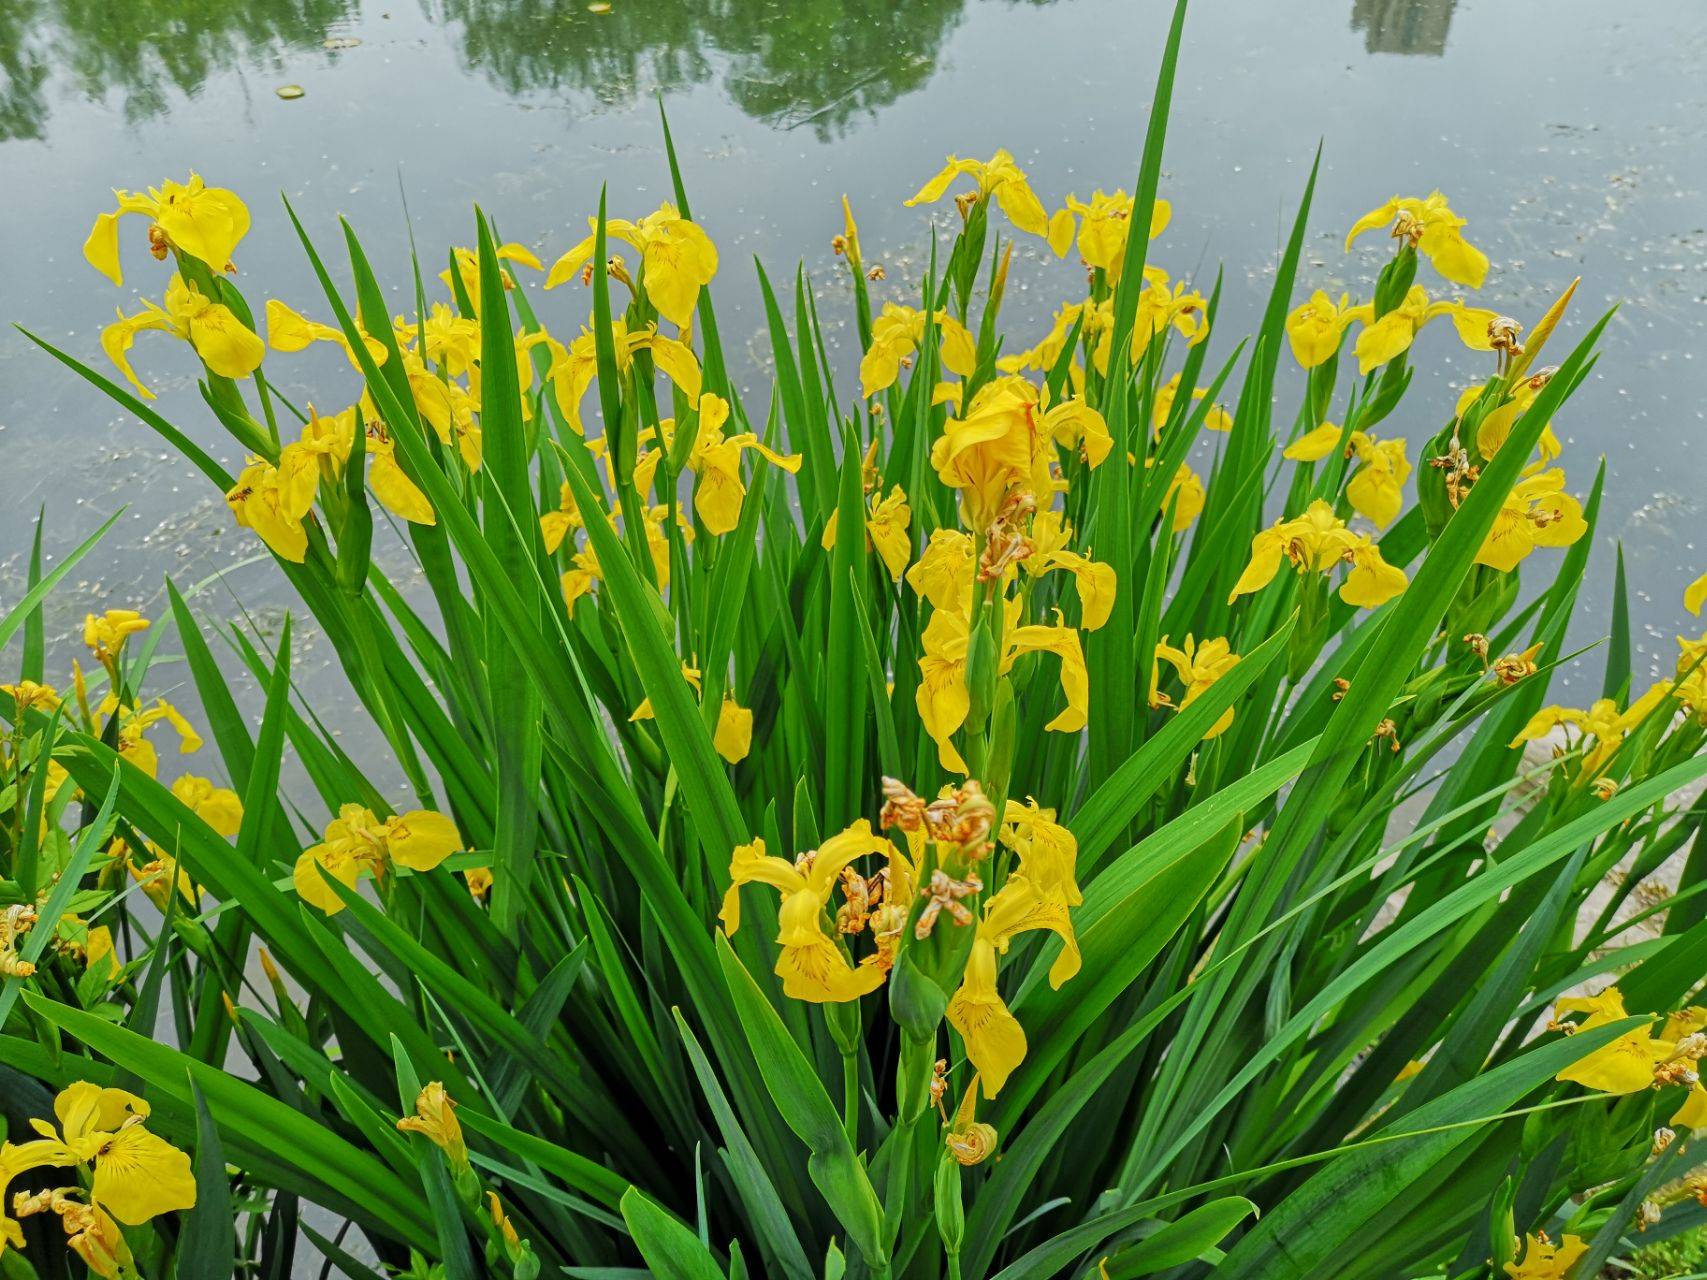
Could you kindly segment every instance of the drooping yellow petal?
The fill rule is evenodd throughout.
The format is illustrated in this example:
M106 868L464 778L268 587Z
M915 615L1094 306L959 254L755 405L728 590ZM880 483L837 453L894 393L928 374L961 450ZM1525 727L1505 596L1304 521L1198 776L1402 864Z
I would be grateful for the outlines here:
M100 341L103 351L143 399L155 399L154 393L140 381L131 364L128 355L138 334L150 330L161 330L172 333L177 332L169 316L151 304L146 304L148 309L127 318L122 311L117 311L118 320L101 331Z
M1257 592L1268 586L1276 575L1283 556L1285 537L1272 527L1259 532L1252 540L1249 562L1229 594L1229 605L1241 595Z
M453 853L464 846L455 824L449 817L433 811L415 810L392 818L386 825L386 849L392 861L412 870L423 872L432 870Z
M1060 683L1067 700L1067 706L1043 727L1047 730L1062 732L1077 732L1087 724L1089 693L1088 672L1077 630L1062 626L1028 625L1016 628L1005 637L1008 655L1004 663L1004 671L1018 654L1029 652L1051 652L1060 658Z
M366 861L349 855L328 844L318 844L303 852L296 861L293 872L293 885L299 898L328 915L336 914L344 909L344 902L322 878L321 871L352 890L369 866Z
M1354 345L1354 354L1358 357L1360 373L1366 375L1374 369L1388 363L1409 349L1415 337L1416 329L1409 317L1398 311L1394 311L1362 329Z
M376 452L367 477L375 495L386 508L401 518L412 523L429 526L436 524L436 515L429 500L407 475L392 454Z
M1025 1031L1000 996L996 981L998 962L994 945L982 938L973 943L961 984L947 1005L946 1019L964 1041L968 1059L978 1071L985 1097L994 1098L1027 1054Z
M742 760L750 753L754 718L751 710L738 705L732 696L724 694L713 738L714 747L722 758L732 764Z
M1692 615L1700 616L1704 603L1707 603L1707 573L1692 582L1685 590L1683 598L1684 606Z
M1330 422L1326 422L1297 439L1283 449L1282 456L1289 460L1304 462L1315 462L1327 457L1339 444L1343 433L1341 427Z
M1635 1093L1654 1085L1654 1067L1667 1058L1673 1050L1670 1042L1656 1040L1647 1028L1638 1028L1621 1036L1566 1067L1557 1074L1556 1080L1573 1082L1608 1094L1621 1095Z
M216 786L208 779L186 773L174 781L171 788L173 795L194 812L220 835L230 837L237 834L242 820L242 804L234 791Z
M90 265L107 277L116 286L122 286L123 281L118 242L120 212L104 212L99 214L83 246L83 255Z
M1341 585L1339 595L1344 602L1359 608L1375 609L1404 591L1408 585L1408 578L1404 571L1387 563L1382 556L1379 547L1367 538L1362 538L1349 552L1352 564Z
M138 1225L160 1214L192 1208L196 1202L196 1185L189 1156L140 1125L131 1125L111 1134L94 1159L93 1199L124 1225Z
M739 887L745 884L762 883L774 887L786 895L802 891L806 888L806 879L793 863L783 858L767 854L764 839L758 837L752 842L738 846L732 852L729 870L731 885L724 898L719 917L726 934L733 934L739 928Z
M1344 244L1344 250L1349 252L1355 240L1367 232L1384 227L1393 222L1397 216L1399 209L1399 199L1394 197L1359 218L1348 231Z

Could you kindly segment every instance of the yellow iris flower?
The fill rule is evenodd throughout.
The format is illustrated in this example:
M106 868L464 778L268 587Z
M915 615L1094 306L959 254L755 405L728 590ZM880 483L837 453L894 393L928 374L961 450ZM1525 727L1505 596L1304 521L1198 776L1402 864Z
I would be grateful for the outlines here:
M1169 502L1174 503L1172 531L1176 534L1185 532L1203 511L1206 500L1206 492L1202 479L1189 465L1181 463L1163 498L1164 509Z
M1069 829L1057 822L1057 810L1040 806L1029 798L1024 802L1008 801L998 837L1001 843L1015 852L1019 859L1019 869L1043 897L1060 899L1067 907L1077 907L1083 900L1076 878L1077 840Z
M343 330L310 320L277 299L271 299L266 303L267 344L271 349L288 354L304 350L316 342L330 342L343 349L352 366L359 367L359 362ZM364 345L376 364L383 364L389 353L384 343L370 335L363 334Z
M1347 442L1347 456L1356 458L1359 462L1346 489L1348 499L1355 510L1382 528L1391 523L1401 511L1403 485L1413 470L1406 454L1405 438L1380 440L1368 432L1354 431ZM1324 423L1283 448L1283 457L1293 461L1314 462L1330 455L1339 444L1342 428L1330 422Z
M233 790L219 787L207 778L186 774L174 780L171 786L172 794L220 835L228 837L236 836L241 825L243 811L240 799Z
M214 273L232 270L232 256L250 226L250 214L242 200L228 189L207 187L198 174L191 173L186 183L167 181L143 194L116 189L117 209L98 215L82 250L87 261L117 286L122 286L123 278L119 258L119 219L132 213L152 219L148 237L152 254L162 260L174 249L204 262Z
M148 1130L149 1103L126 1091L79 1080L60 1092L53 1103L58 1129L39 1119L29 1122L41 1138L20 1145L6 1144L0 1151L0 1195L8 1178L34 1167L92 1167L90 1200L125 1225L138 1225L164 1213L191 1208L196 1204L196 1185L188 1155ZM0 1240L12 1234L9 1227Z
M965 775L969 769L952 740L970 712L970 697L966 683L969 625L965 614L957 609L935 609L922 637L922 652L919 661L921 680L915 692L915 703L926 732L938 746L939 761L944 769ZM1060 659L1059 678L1067 705L1043 727L1049 731L1073 733L1083 729L1088 719L1089 684L1087 667L1077 630L1067 626L1034 624L1004 628L1000 672L1005 675L1023 653L1050 652ZM1008 600L1009 613L1017 612L1018 601Z
M1285 329L1292 352L1302 368L1311 369L1323 364L1338 351L1344 331L1352 319L1349 296L1342 292L1336 304L1324 291L1316 290L1310 299L1290 312L1285 323Z
M476 249L457 247L452 250L452 260L463 290L477 318L481 304L479 258ZM531 250L517 242L508 242L497 247L494 254L498 260L518 263L537 271L544 269L541 261ZM514 277L506 270L500 267L500 277L506 291L515 287ZM452 289L451 269L447 268L438 274L447 289Z
M926 315L922 310L887 302L872 323L871 341L862 358L859 369L862 397L869 399L897 382L902 364L912 356L924 338ZM939 310L934 318L940 343L942 366L962 378L970 377L976 368L976 343L967 329L945 310Z
M1051 466L1056 460L1053 445L1078 449L1093 468L1101 463L1113 446L1104 418L1082 400L1068 400L1047 408L1040 390L1018 376L1003 376L981 387L961 416L949 419L932 449L931 462L943 484L960 491L963 516L968 528L983 530L990 526L1009 492L1021 490L1044 496L1055 492Z
M465 1139L455 1113L455 1104L440 1082L434 1081L424 1086L417 1096L414 1113L399 1119L395 1126L400 1132L417 1132L443 1151L453 1170L459 1171L468 1167L469 1160Z
M960 530L940 528L932 532L924 551L904 576L915 592L927 599L937 610L965 612L970 606L976 563L976 554L973 538Z
M615 318L610 326L619 374L626 376L636 352L649 351L656 367L667 375L691 400L698 401L701 390L701 370L692 350L685 343L660 335L652 325L631 332L623 320ZM578 433L585 434L579 406L597 374L596 339L590 327L583 327L581 334L566 348L554 338L543 339L552 356L548 375L560 410Z
M1380 528L1385 528L1397 517L1402 507L1402 489L1413 468L1406 456L1406 442L1404 438L1381 440L1366 432L1353 431L1348 445L1359 464L1346 488L1346 495L1353 508Z
M1638 1028L1620 1036L1559 1072L1555 1078L1613 1095L1625 1095L1642 1091L1655 1085L1654 1068L1672 1058L1675 1048L1672 1042L1656 1039L1648 1028Z
M368 481L376 498L390 511L413 524L433 525L437 519L429 501L396 461L396 442L372 408L371 401L364 396L360 414L365 425L364 453L368 461ZM326 477L335 482L340 479L352 449L358 410L353 406L327 418L316 414L310 406L310 421L304 428L300 441L281 452L280 470L300 470L308 459L324 460Z
M1105 625L1111 613L1117 592L1118 582L1116 571L1112 565L1093 560L1087 556L1060 548L1036 552L1021 563L1027 571L1038 576L1054 570L1063 570L1073 575L1077 585L1081 608L1081 627L1087 631L1095 631Z
M1283 559L1291 563L1298 573L1323 573L1342 561L1350 566L1338 592L1342 600L1359 608L1377 608L1403 591L1409 582L1403 571L1386 563L1378 547L1368 536L1350 532L1325 501L1313 501L1302 516L1282 520L1256 535L1251 545L1251 559L1229 596L1229 604L1239 596L1261 590L1273 580Z
M1144 270L1144 286L1140 291L1128 355L1135 366L1153 340L1171 327L1192 347L1205 340L1209 333L1206 301L1201 293L1191 289L1183 282L1174 282L1163 268L1148 264ZM1082 333L1091 343L1093 365L1101 375L1107 376L1113 340L1113 299L1109 298L1095 304L1084 303ZM1060 337L1062 343L1076 316L1068 319Z
M147 630L151 624L136 611L123 609L109 609L99 615L87 614L84 621L83 642L103 665L111 664L119 657L129 637Z
M98 705L96 713L98 719L104 721L116 713L118 718L116 745L119 755L151 777L157 774L158 758L154 747L145 735L154 725L165 722L179 735L180 754L191 754L202 748L203 740L187 719L167 700L160 698L148 706L121 704L115 694L108 692Z
M103 351L145 400L156 396L140 381L127 356L138 334L151 330L162 331L190 343L209 370L218 375L236 380L247 376L260 366L266 350L260 339L227 306L210 300L175 272L167 288L163 307L143 298L144 311L128 317L119 309L117 321L102 330L100 341Z
M734 849L730 865L731 884L723 900L720 917L726 934L733 935L739 927L739 889L745 884L762 883L778 889L782 896L777 941L780 949L774 970L789 997L815 1003L838 1003L855 1000L882 985L886 970L876 963L855 966L826 930L825 909L842 870L865 855L880 854L894 859L896 852L888 839L873 833L867 820L860 819L796 863L767 853L762 838Z
M300 898L329 915L343 910L344 902L322 878L322 872L352 889L366 872L382 879L395 864L420 873L432 870L463 845L452 819L438 813L419 809L382 820L364 806L346 803L325 829L323 841L302 852L295 863L293 883Z
M302 523L312 504L312 490L306 501L294 493L279 468L258 457L251 457L226 497L227 504L239 526L253 530L274 553L294 563L302 563L306 557L307 535Z
M1521 1261L1506 1262L1503 1268L1511 1280L1563 1280L1570 1275L1577 1262L1588 1249L1588 1244L1575 1234L1564 1234L1558 1245L1532 1234L1525 1237Z
M948 156L944 167L903 203L908 207L934 203L943 197L958 177L969 176L977 183L976 199L983 202L993 198L1017 229L1047 239L1058 257L1065 255L1072 238L1072 217L1066 210L1058 211L1053 221L1030 186L1026 175L1006 149L999 149L988 162Z
M621 219L606 219L607 237L632 244L642 255L641 287L658 313L679 327L689 326L700 289L710 283L719 267L716 248L701 227L682 216L674 205L668 202L636 223ZM597 218L588 218L592 233L565 253L552 266L544 286L549 290L580 274L594 253L597 228Z
M595 582L602 581L602 573L593 548L589 545L578 549L571 558L572 567L563 573L560 580L560 587L568 614L572 619L576 603L583 597L590 593Z
M1707 1026L1707 1008L1695 1006L1669 1014L1657 1037L1650 1027L1640 1027L1601 1047L1560 1072L1556 1078L1614 1095L1634 1094L1660 1083L1655 1069L1667 1063L1684 1064L1698 1071L1698 1055L1689 1039ZM1568 1014L1586 1015L1575 1026L1579 1031L1615 1022L1628 1016L1620 990L1610 986L1593 996L1560 998L1555 1004L1554 1023L1557 1027ZM1669 1123L1694 1129L1707 1125L1707 1092L1697 1075L1689 1081L1686 1098Z
M1112 307L1100 308L1092 301L1065 304L1054 313L1050 330L1036 346L1018 353L997 357L996 368L1005 374L1031 371L1047 374L1055 367L1076 324L1080 324L1080 338L1095 347L1098 337L1112 326ZM1074 387L1082 387L1084 369L1076 363L1072 367ZM1106 367L1106 348L1102 356L1102 365Z
M959 988L950 1000L945 1016L965 1043L967 1058L977 1070L986 1098L994 1098L1027 1054L1025 1031L1001 997L997 982L998 955L1005 954L1013 938L1024 932L1043 929L1054 932L1063 940L1063 949L1049 969L1050 987L1058 988L1078 972L1081 960L1066 901L1059 893L1048 893L1022 870L1016 871L986 904Z
M1537 547L1561 547L1571 545L1588 531L1579 501L1564 491L1565 475L1561 469L1553 468L1522 478L1508 494L1476 557L1476 562L1509 573Z
M1484 281L1489 263L1485 254L1467 241L1461 233L1466 221L1454 214L1443 195L1436 191L1424 198L1394 197L1357 220L1346 236L1345 249L1348 253L1354 241L1367 232L1392 225L1394 238L1410 238L1420 254L1429 260L1439 274L1450 281L1471 288L1480 288Z
M451 378L463 378L479 360L482 339L479 321L459 315L443 302L431 304L427 318L419 325L400 316L393 320L394 335L401 349L418 343L426 359L442 366Z
M729 404L721 397L708 392L700 397L698 430L685 463L696 476L693 509L712 535L726 534L738 527L746 490L741 471L741 451L751 449L772 464L791 474L799 472L801 455L780 455L763 444L753 431L724 435L723 428L729 417Z
M1504 403L1484 415L1477 427L1476 438L1477 451L1485 459L1491 459L1508 437L1519 416L1528 408L1550 377L1547 372L1519 380ZM1537 444L1537 455L1543 463L1550 462L1560 456L1562 448L1550 422L1544 427ZM1461 394L1455 410L1455 417L1461 419L1480 397L1484 389L1482 384L1472 384Z
M911 521L911 510L901 486L895 484L887 496L883 496L880 489L871 493L865 525L868 546L878 553L893 581L899 582L911 559L912 543L908 531ZM838 512L832 511L826 523L821 542L824 549L832 549L836 543Z
M1179 390L1181 375L1177 373L1157 389L1152 414L1152 426L1157 439L1171 415ZM1234 424L1232 416L1220 405L1212 405L1204 417L1204 428L1211 431L1230 432ZM1191 392L1191 400L1195 402L1206 398L1208 388L1198 387Z
M556 510L545 513L540 519L541 536L547 553L555 553L570 533L585 526L577 505L570 484L566 481L560 485L560 503Z
M713 744L719 755L729 763L734 764L744 759L750 752L753 726L753 714L751 710L740 706L732 694L726 691L721 702L718 720L713 731ZM702 691L701 671L683 662L681 669L682 676L698 696ZM629 716L630 723L654 719L655 714L650 698L646 698Z
M1077 242L1080 254L1086 263L1105 272L1110 284L1118 283L1122 269L1134 200L1123 188L1110 194L1096 189L1087 204L1069 194L1064 207L1079 218ZM1152 205L1147 238L1153 240L1163 232L1171 220L1172 209L1169 201L1157 198Z
M1657 682L1622 712L1611 698L1598 699L1585 710L1554 705L1542 708L1508 744L1514 748L1525 742L1538 740L1567 727L1576 731L1585 741L1592 739L1596 745L1584 756L1582 768L1584 778L1594 776L1609 762L1630 731L1637 728L1672 692L1670 682Z
M1315 462L1327 457L1338 446L1342 432L1341 427L1330 422L1324 422L1282 449L1282 456L1289 460L1304 462Z
M1225 638L1212 638L1198 645L1189 633L1181 647L1172 646L1165 635L1155 648L1155 660L1172 666L1186 689L1179 706L1181 710L1188 707L1216 681L1231 671L1241 661ZM1235 709L1229 706L1204 735L1205 741L1217 737L1233 724ZM1153 665L1151 688L1155 689L1158 683Z
M1412 286L1399 306L1376 320L1372 303L1367 303L1349 308L1342 314L1345 321L1356 320L1363 326L1354 345L1360 373L1366 374L1398 357L1409 349L1418 333L1430 322L1442 316L1449 316L1461 341L1471 350L1488 351L1493 349L1487 326L1499 316L1489 309L1470 307L1456 300L1431 301L1422 286Z

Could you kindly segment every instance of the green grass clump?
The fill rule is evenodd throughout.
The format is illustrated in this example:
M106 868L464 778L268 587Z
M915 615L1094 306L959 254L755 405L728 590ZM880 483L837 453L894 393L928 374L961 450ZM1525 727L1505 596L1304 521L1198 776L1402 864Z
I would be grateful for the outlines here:
M269 645L203 621L175 586L167 616L89 615L87 664L49 682L42 604L107 530L44 573L0 621L0 646L18 639L0 782L0 1035L8 1116L0 1276L280 1277L316 1252L343 1275L669 1277L1589 1276L1630 1252L1637 1222L1683 1231L1701 1219L1706 934L1702 642L1685 640L1676 678L1635 689L1622 585L1593 706L1547 704L1600 513L1603 476L1573 497L1550 425L1593 367L1602 326L1559 303L1528 327L1441 288L1478 289L1489 265L1443 197L1388 201L1352 227L1393 238L1366 300L1293 297L1312 173L1257 334L1231 344L1217 330L1219 285L1175 281L1149 258L1172 213L1157 193L1184 3L1171 28L1134 189L1047 207L1010 156L951 164L908 203L956 202L913 305L883 304L850 208L837 241L860 342L859 388L841 387L805 273L781 291L759 271L776 376L766 404L745 403L730 382L710 286L721 265L669 154L675 201L635 222L606 216L549 268L481 216L438 280L418 262L397 317L353 228L343 226L347 289L288 205L324 305L247 300L228 269L251 225L240 197L196 179L121 198L84 250L116 282L130 213L174 272L161 302L110 326L101 342L130 385L41 344L184 454L291 582L389 753L352 759L295 683L290 625ZM155 331L191 346L207 408L251 457L235 476L156 410L130 353ZM1418 445L1376 432L1409 393L1413 358L1450 327L1486 368ZM1023 236L1086 264L1046 335L1005 335L1002 305ZM336 413L292 403L268 371L322 340L350 358ZM194 723L158 694L163 664L181 661L200 706ZM558 287L590 289L591 317L557 329ZM373 550L398 536L419 575L388 577ZM1678 855L1669 896L1635 893ZM220 659L254 677L257 708ZM280 787L287 752L308 785Z

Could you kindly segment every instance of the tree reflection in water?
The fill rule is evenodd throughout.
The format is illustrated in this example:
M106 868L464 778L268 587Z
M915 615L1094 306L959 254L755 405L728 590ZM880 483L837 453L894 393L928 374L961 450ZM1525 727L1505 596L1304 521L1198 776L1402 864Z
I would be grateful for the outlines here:
M427 0L434 19L456 30L465 62L510 93L554 92L585 93L605 102L622 102L657 89L673 91L717 79L742 112L776 128L810 125L823 139L837 135L852 121L923 85L933 72L939 48L961 18L965 0L786 0L656 0L627 4L617 0L609 13L590 13L582 0Z
M511 95L547 93L618 105L655 89L671 91L717 80L743 113L777 128L808 126L824 138L836 136L851 122L925 84L934 69L939 48L962 19L963 0L671 0L613 0L611 12L590 13L584 0L419 0L425 19L446 29L463 63ZM173 93L193 98L212 75L227 69L278 67L283 55L316 49L361 17L358 0L32 0L0 0L0 140L44 137L54 91L114 104L128 123L163 115Z
M211 76L233 67L274 65L285 52L317 47L353 15L358 0L98 0L0 0L0 140L43 137L47 121L49 79L62 78L74 93L91 100L113 102L128 123L163 115L173 92L193 97Z

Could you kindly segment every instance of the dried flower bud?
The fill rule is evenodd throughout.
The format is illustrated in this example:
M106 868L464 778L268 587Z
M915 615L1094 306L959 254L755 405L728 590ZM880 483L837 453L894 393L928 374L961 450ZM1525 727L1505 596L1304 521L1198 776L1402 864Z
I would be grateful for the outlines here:
M1604 801L1609 800L1615 796L1619 789L1619 784L1616 780L1609 777L1601 777L1595 779L1591 784L1590 789L1597 799Z
M1671 1146L1676 1136L1674 1129L1662 1126L1655 1131L1650 1151L1651 1157L1657 1157L1665 1152Z
M1490 650L1490 642L1488 637L1481 633L1468 633L1463 638L1464 642L1475 656L1486 663Z
M1524 352L1519 340L1521 332L1521 324L1512 317L1500 315L1490 320L1487 331L1490 347L1509 356L1520 355Z
M950 1131L945 1138L945 1144L952 1158L963 1166L973 1166L981 1163L993 1153L998 1141L997 1132L993 1126L983 1122L973 1122L962 1131Z
M1425 224L1419 218L1407 211L1400 211L1390 234L1393 239L1406 239L1414 246L1420 243L1425 231Z
M969 876L964 880L955 880L939 868L933 872L930 880L924 887L929 898L915 925L915 937L922 941L930 936L941 913L946 911L957 925L968 926L973 923L972 913L961 900L981 892L983 887L981 880L975 876Z
M1517 654L1507 655L1495 661L1491 669L1501 685L1512 685L1536 673L1538 669L1535 658L1538 647Z
M918 830L924 825L926 814L926 802L899 780L885 775L881 781L884 802L879 819L880 826L886 828L894 827L906 831Z

